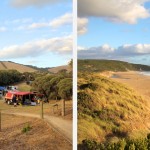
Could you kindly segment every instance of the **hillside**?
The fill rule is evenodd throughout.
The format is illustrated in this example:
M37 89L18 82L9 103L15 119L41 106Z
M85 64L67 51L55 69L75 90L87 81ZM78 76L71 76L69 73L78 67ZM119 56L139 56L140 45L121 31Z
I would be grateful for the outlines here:
M78 78L78 143L81 143L85 139L96 140L97 142L112 141L119 141L117 139L130 137L131 138L137 138L141 136L145 136L150 130L150 115L149 117L150 111L147 101L140 96L138 96L136 92L128 87L120 83L107 78L103 77L98 74L94 73L88 73L90 74L84 73L79 73Z
M14 69L22 73L25 72L34 72L38 70L32 68L31 67L16 63L8 61L0 61L0 70L7 70Z
M132 71L130 70L135 71L150 71L150 66L143 65L139 64L134 64L126 62L114 60L96 60L89 59L85 60L78 60L78 71L94 72L109 71Z
M62 66L54 67L47 70L52 73L57 73L62 70L67 70L65 71L70 72L71 71L71 67L68 65L64 65Z

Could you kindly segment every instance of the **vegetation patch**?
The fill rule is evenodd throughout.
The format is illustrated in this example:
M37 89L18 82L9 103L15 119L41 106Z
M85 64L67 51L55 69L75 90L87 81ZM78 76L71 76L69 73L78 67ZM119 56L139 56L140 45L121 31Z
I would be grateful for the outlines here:
M22 133L26 133L32 129L33 128L29 125L31 124L27 124L24 128L23 126Z
M150 71L150 66L137 64L134 64L126 62L114 60L97 60L88 59L84 60L78 60L78 71L85 72L94 72L111 71L126 71L130 70L135 71Z
M109 141L113 141L116 139L128 138L129 137L138 138L138 135L134 136L131 136L135 133L139 132L143 130L144 135L149 132L149 128L147 124L148 118L150 112L146 101L140 96L136 94L133 90L126 86L120 83L114 81L110 79L103 77L96 73L79 73L78 76L78 143L81 143L85 139L93 140L101 142Z
M124 139L117 141L119 142L112 143L108 142L102 143L97 142L94 140L87 140L87 139L82 141L82 144L79 144L78 147L79 150L97 150L95 149L102 150L149 150L150 148L150 140L149 136L150 134L148 134L146 138L142 138L134 139L135 140L131 139Z

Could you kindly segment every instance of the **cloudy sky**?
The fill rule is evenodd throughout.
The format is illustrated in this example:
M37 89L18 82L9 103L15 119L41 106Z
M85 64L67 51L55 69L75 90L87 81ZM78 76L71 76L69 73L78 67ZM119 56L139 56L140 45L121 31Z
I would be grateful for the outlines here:
M72 0L1 0L0 3L0 61L13 61L19 63L38 66L39 67L50 67L62 65L67 64L72 57Z
M150 0L108 0L110 1L102 0L78 0L78 58L82 58L109 59L117 59L130 62L150 65Z

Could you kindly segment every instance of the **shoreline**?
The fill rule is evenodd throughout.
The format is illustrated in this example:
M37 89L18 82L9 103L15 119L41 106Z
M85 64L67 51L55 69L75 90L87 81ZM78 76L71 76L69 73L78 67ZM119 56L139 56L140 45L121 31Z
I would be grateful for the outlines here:
M150 103L150 77L149 75L145 75L137 71L130 71L126 72L113 72L112 76L108 78L112 78L111 79L122 83L125 84L133 89L139 94L143 97L145 97ZM112 77L113 75L117 77Z

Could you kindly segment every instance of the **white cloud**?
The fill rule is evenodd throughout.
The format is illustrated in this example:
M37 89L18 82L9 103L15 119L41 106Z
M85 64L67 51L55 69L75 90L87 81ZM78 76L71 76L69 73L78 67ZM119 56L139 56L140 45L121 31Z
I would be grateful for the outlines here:
M78 35L81 35L86 33L87 32L87 28L88 20L87 18L78 18L77 21L77 25Z
M142 19L147 18L150 16L150 14L149 10L144 7L144 3L150 0L108 0L110 1L102 0L79 0L78 3L78 13L79 17L89 17L91 16L103 18L110 21L117 22L122 22L131 24L135 24L136 23L138 19Z
M3 59L18 58L29 57L33 57L38 56L44 53L55 53L59 55L64 54L70 54L72 51L72 36L66 36L64 37L59 37L47 39L43 39L36 41L26 43L22 45L13 45L8 47L4 47L4 48L0 50L0 58Z
M40 7L44 5L58 3L58 2L69 1L67 0L11 0L11 2L12 6L16 7L20 7L35 6Z
M81 49L79 46L78 51L79 49L78 53L78 57L80 58L89 59L99 59L106 58L104 59L110 58L114 59L119 58L126 58L135 56L139 56L150 55L150 44L134 44L136 45L126 44L121 46L117 48L114 48L108 45L109 44L105 44L103 45L98 47L84 48L82 47Z
M49 23L32 23L31 25L27 26L27 29L35 29L39 28L48 27L49 25Z
M50 22L50 26L54 28L57 28L63 25L71 24L73 22L73 18L71 13L66 13L66 14L55 19Z
M1 28L0 26L0 32L4 32L7 31L7 28L2 26Z
M21 30L27 29L28 30L41 28L48 27L54 28L58 28L65 25L69 25L72 24L73 20L72 22L72 13L67 13L50 21L42 22L35 22L29 25L20 26L16 29Z
M12 25L17 24L26 24L32 22L32 18L15 18L17 19L10 20L6 20L3 22L6 26L7 25L14 24Z

